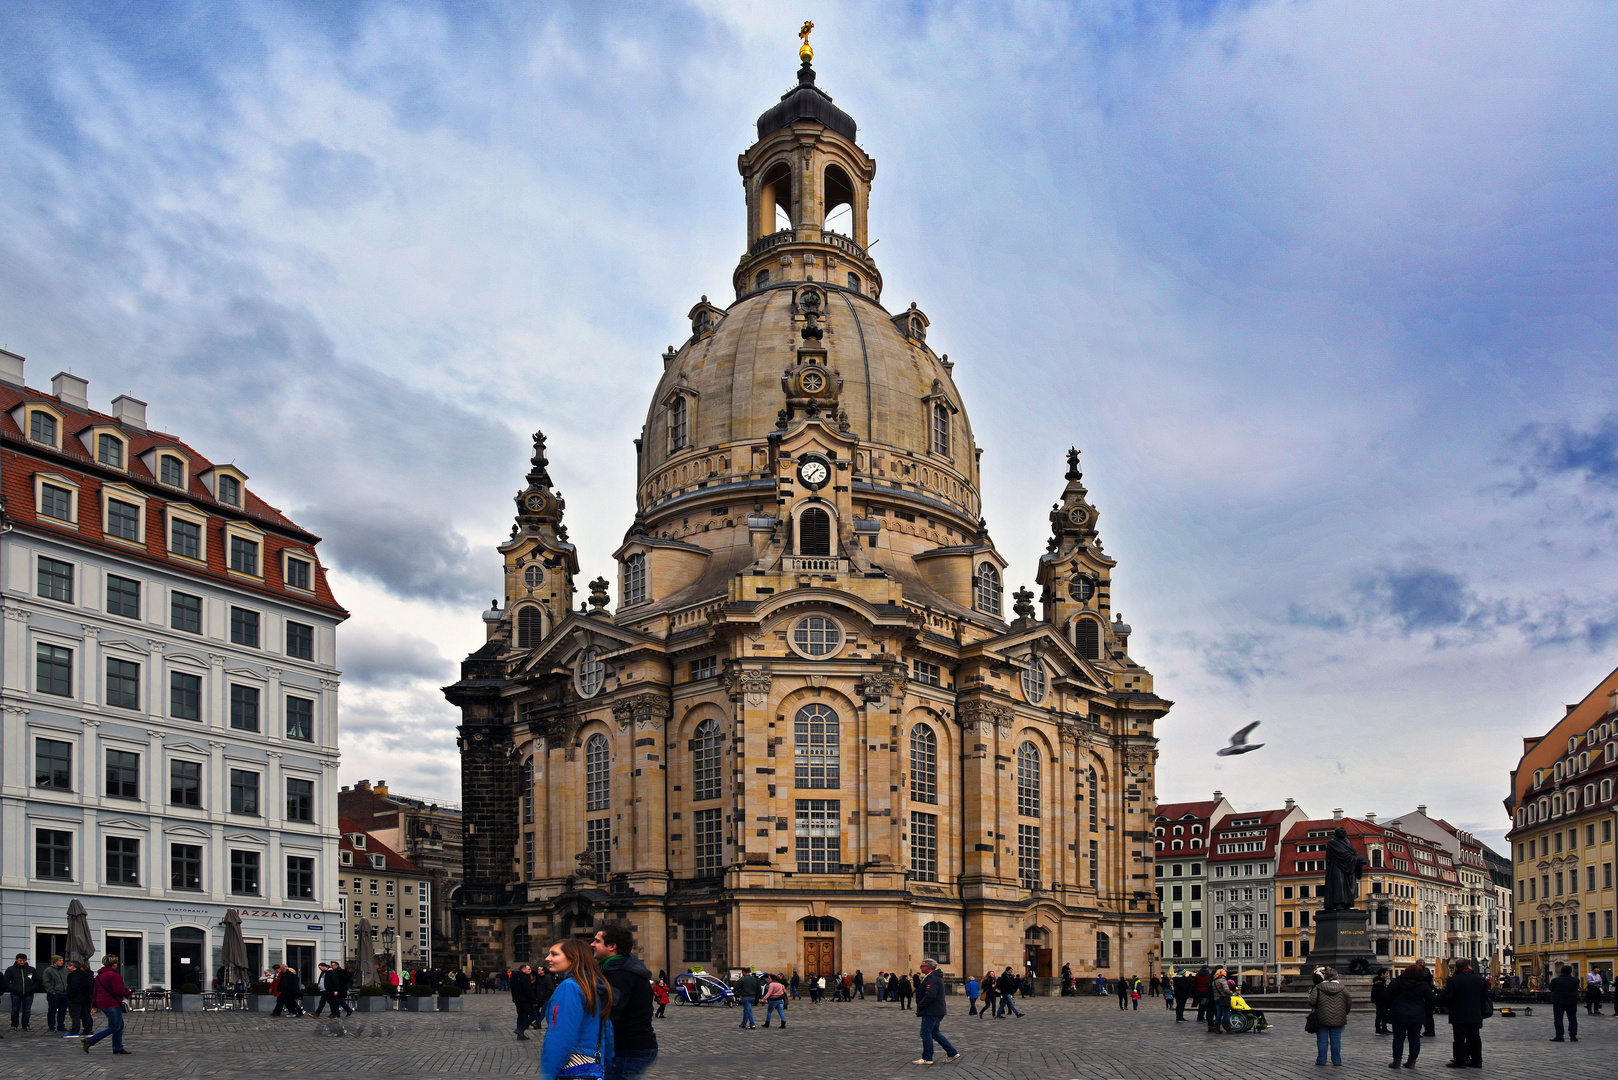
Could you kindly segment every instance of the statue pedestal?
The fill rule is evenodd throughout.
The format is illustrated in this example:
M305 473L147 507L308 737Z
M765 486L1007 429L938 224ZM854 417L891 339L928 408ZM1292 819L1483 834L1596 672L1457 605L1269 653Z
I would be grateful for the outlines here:
M1369 974L1375 970L1377 963L1366 934L1370 916L1367 910L1320 911L1315 918L1315 940L1304 966L1305 973L1318 966L1329 966L1338 971L1340 975Z

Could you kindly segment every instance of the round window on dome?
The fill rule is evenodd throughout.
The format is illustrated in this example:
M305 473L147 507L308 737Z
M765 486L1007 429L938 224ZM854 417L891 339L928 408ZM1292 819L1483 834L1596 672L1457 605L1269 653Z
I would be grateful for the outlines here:
M536 565L531 565L525 568L523 575L524 584L530 590L538 588L543 584L544 576L542 568Z
M1022 689L1026 700L1031 704L1040 704L1047 691L1047 675L1042 662L1037 657L1029 656L1028 667L1024 669L1021 675Z
M590 648L581 655L576 672L576 687L581 697L589 698L598 693L603 685L606 667L598 649Z
M809 658L823 658L834 654L840 649L843 636L840 626L830 618L823 616L808 616L797 623L793 629L790 640L795 651Z

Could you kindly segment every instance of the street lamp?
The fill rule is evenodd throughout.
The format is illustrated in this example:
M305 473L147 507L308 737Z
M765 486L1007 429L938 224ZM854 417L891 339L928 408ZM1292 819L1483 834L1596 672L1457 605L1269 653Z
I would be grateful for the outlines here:
M396 932L391 926L382 930L381 937L384 947L387 968L390 972L394 970L394 956L393 949L396 938Z

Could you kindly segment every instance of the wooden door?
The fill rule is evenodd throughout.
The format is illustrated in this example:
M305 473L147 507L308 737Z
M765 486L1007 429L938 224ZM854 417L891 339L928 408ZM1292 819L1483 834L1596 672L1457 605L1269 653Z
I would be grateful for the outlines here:
M836 974L834 963L835 939L829 938L805 938L804 943L804 952L805 958L804 969L807 977L825 976L829 978Z

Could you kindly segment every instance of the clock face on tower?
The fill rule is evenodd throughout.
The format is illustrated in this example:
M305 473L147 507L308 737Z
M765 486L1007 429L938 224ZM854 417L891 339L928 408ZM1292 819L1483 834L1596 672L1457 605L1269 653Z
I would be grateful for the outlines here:
M808 456L801 461L797 470L797 475L804 485L812 489L817 489L825 485L829 481L831 471L829 463L823 458L816 456Z
M804 392L811 394L817 394L824 388L825 384L824 376L819 371L806 371L800 378L800 384Z
M525 504L528 510L535 512L540 512L544 510L546 505L545 495L536 492L528 495L525 500Z
M1086 511L1083 507L1073 507L1068 514L1069 520L1076 525L1083 525L1088 519L1088 515Z

